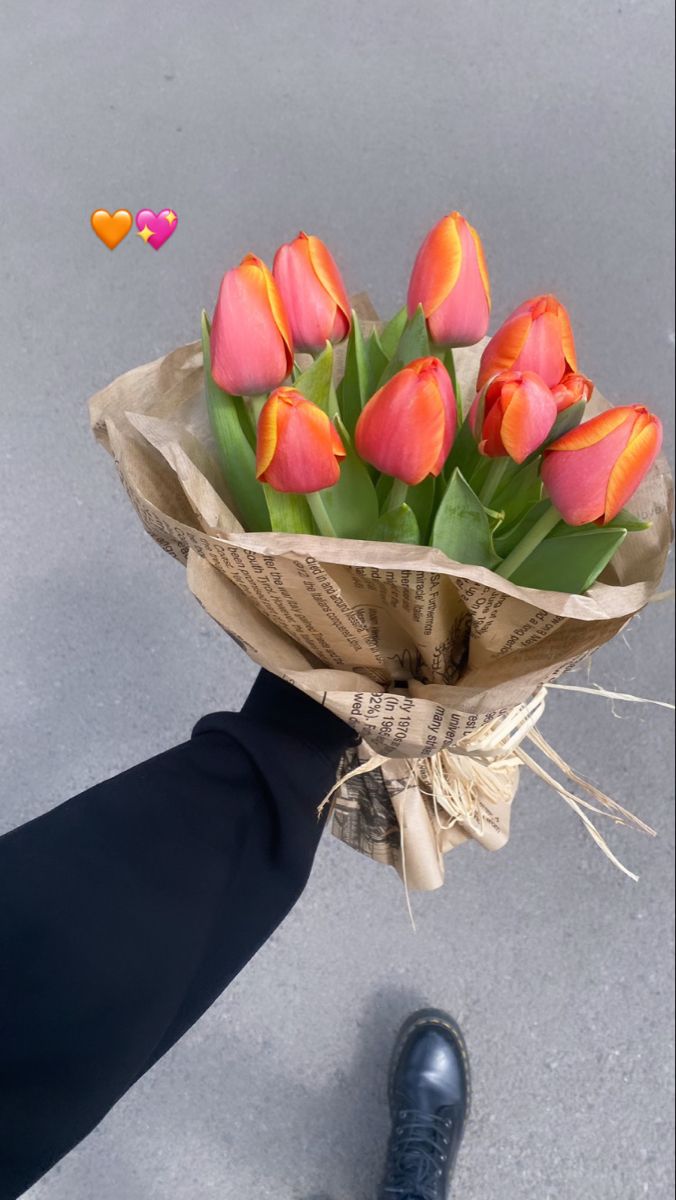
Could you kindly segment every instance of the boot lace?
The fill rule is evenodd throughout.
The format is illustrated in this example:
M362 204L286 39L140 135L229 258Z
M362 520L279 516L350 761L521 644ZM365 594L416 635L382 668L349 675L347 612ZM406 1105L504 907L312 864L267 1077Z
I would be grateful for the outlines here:
M398 1112L398 1125L394 1128L388 1164L389 1168L383 1190L383 1200L440 1200L439 1182L443 1174L443 1165L447 1160L450 1126L449 1120L435 1115L406 1110Z

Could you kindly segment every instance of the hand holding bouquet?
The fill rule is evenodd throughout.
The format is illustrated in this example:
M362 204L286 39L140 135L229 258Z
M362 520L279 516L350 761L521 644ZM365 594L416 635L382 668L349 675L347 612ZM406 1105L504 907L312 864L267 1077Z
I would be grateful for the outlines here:
M576 774L535 728L554 679L612 637L648 602L661 577L670 538L670 479L659 454L661 422L638 402L611 409L579 369L569 316L555 296L543 295L521 304L487 342L491 287L479 237L463 217L453 212L432 229L415 259L406 306L382 324L363 298L351 309L338 267L320 239L303 234L277 252L271 271L251 253L223 277L212 321L203 315L201 340L118 379L90 402L95 433L115 457L123 482L148 532L187 568L189 586L203 606L255 661L285 678L350 723L362 738L332 797L334 834L374 859L394 865L413 888L432 889L443 881L443 854L470 837L491 850L506 844L521 765L537 773L572 807L610 858L616 861L588 813L606 812L616 824L645 825Z

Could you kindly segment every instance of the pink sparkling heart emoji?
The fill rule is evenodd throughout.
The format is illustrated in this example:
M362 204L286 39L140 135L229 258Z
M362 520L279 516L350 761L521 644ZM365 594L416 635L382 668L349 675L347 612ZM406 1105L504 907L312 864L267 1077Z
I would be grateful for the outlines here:
M171 209L163 210L157 214L152 211L143 209L138 212L135 219L138 231L137 236L141 237L145 243L158 250L173 234L178 222L177 214Z

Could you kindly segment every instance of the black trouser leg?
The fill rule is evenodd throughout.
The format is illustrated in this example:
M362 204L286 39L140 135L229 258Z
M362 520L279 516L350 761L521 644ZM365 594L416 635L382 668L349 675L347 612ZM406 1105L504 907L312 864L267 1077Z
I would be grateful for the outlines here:
M333 783L343 750L354 738L348 727L297 691L262 672L241 714L217 713L198 722L190 741L92 788L0 838L0 1200L14 1200L94 1127L122 1094L192 1025L266 940L294 904L307 880L322 829L316 807Z

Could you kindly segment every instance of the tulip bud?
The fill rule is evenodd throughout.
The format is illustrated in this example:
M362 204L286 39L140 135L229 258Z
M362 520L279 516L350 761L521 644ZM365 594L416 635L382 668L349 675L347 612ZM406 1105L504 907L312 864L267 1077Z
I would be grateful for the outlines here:
M239 266L228 271L223 277L213 318L211 334L211 359L212 375L216 383L226 391L235 395L260 395L279 385L291 372L293 365L293 345L288 323L274 279L264 263L254 255L248 253Z
M546 448L541 472L543 481L554 505L569 525L579 525L595 522L603 525L611 521L626 504L640 484L658 455L662 442L662 426L660 420L639 404L609 410L571 430Z
M495 458L509 455L516 463L521 463L542 445L554 425L557 415L556 403L551 391L539 376L532 372L505 371L492 380L483 396L483 415L481 428L476 428L481 409L481 394L477 395L470 413L470 422L478 439L480 453Z
M423 242L415 261L408 290L408 312L410 318L421 304L433 343L448 346L465 346L474 344L486 335L488 327L491 305L490 283L482 244L476 230L456 211L445 217L432 229Z
M591 398L594 388L594 383L582 374L570 373L565 375L561 382L551 389L556 403L558 412L560 413L580 402L588 403Z
M512 313L489 342L482 355L477 383L479 390L494 375L507 370L536 372L550 388L559 384L567 373L576 371L576 355L573 335L567 311L553 295L543 295L525 302Z
M338 482L340 475L338 460L345 457L346 452L337 430L324 411L292 387L280 387L273 392L261 410L257 430L256 476L261 481L267 483L277 491L292 493L310 493L332 487Z
M313 352L321 350L327 341L338 342L346 337L350 329L350 309L347 294L338 268L329 250L319 238L301 232L294 241L279 248L274 258L273 273L290 323L294 345L297 349Z
M355 429L355 445L359 456L382 472L410 485L416 485L429 475L439 476L451 448L456 431L456 405L453 385L445 366L436 357L424 357L408 364L371 397L362 411Z

